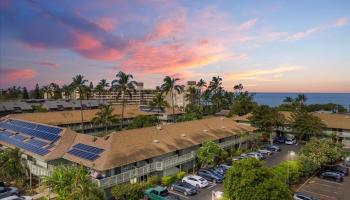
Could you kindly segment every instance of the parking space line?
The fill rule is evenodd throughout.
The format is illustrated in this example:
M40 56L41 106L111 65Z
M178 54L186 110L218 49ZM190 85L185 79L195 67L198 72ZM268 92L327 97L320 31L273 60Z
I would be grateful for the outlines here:
M211 186L210 186L205 189L210 189L216 186L216 184L215 183L211 183Z
M330 181L323 179L318 178L315 180L328 183L333 184L340 185L340 186L344 185L341 183Z
M321 183L315 182L309 184L315 184L320 185L331 188L336 189L341 189L337 186L329 185Z
M337 198L326 195L314 192L304 189L301 191L308 193L314 194L315 195L322 196L328 198L335 199Z
M298 188L296 192L297 192L307 183L314 177L314 175L312 176L308 179Z
M337 194L339 193L331 190L327 190L330 188L327 189L318 187L319 188L315 188L310 185L308 185L304 188L312 190L316 190L320 192L320 193L324 192L322 193L331 193L334 194L332 193Z
M190 199L190 198L180 193L173 191L167 191L170 193L181 197L186 199Z

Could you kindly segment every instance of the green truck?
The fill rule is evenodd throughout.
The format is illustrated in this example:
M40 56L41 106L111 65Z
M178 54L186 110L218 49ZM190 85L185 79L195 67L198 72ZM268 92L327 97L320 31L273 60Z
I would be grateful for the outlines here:
M145 198L149 200L179 200L181 199L177 196L173 195L169 193L166 187L157 186L157 187L152 188L148 188L144 193Z

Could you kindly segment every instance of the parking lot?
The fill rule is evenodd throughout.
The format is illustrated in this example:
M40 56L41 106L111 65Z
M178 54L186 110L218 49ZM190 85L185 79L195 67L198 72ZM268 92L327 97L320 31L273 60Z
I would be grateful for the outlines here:
M211 200L213 190L214 191L223 191L223 184L221 184L217 183L217 184L209 182L210 184L209 186L205 188L199 189L199 191L196 195L192 196L184 196L184 195L174 191L169 191L170 193L175 194L181 198L179 199L186 200ZM289 151L293 151L297 152L299 150L299 146L297 145L289 145L281 144L283 145L278 145L281 147L282 151L280 152L276 152L265 160L265 166L272 166L277 164L284 160L293 159L288 156Z
M300 192L304 193L313 197L315 197L320 200L346 200L350 199L350 178L348 177L344 177L344 181L340 183L332 181L321 179L315 176L307 180L303 185L299 187L297 191Z

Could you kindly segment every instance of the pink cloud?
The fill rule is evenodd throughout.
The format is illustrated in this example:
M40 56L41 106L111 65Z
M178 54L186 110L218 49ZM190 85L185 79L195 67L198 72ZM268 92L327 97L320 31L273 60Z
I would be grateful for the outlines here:
M322 29L319 27L314 27L316 28L311 28L304 31L295 33L290 35L285 39L288 41L290 41L299 40L309 36L318 31Z
M244 30L252 28L254 26L255 26L256 23L258 19L256 18L254 19L252 19L245 22L240 25L239 25L238 29L240 30Z
M14 81L19 80L25 80L34 78L37 74L37 73L35 70L31 69L1 69L0 72L0 80L1 84L10 84L8 83Z
M110 31L116 27L116 20L114 19L107 18L103 18L97 23L99 27L106 31Z
M48 67L52 67L55 68L59 66L57 63L54 63L46 61L39 61L34 63L37 64Z
M335 26L344 26L348 24L349 22L349 18L345 17L341 17L343 18L338 19L335 24Z

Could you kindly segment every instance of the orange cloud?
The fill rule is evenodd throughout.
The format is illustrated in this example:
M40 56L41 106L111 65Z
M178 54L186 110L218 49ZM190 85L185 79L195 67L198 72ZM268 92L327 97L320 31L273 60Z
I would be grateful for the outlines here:
M2 84L7 84L12 81L19 80L31 79L35 77L37 74L37 72L32 69L1 69L0 72L0 80Z

